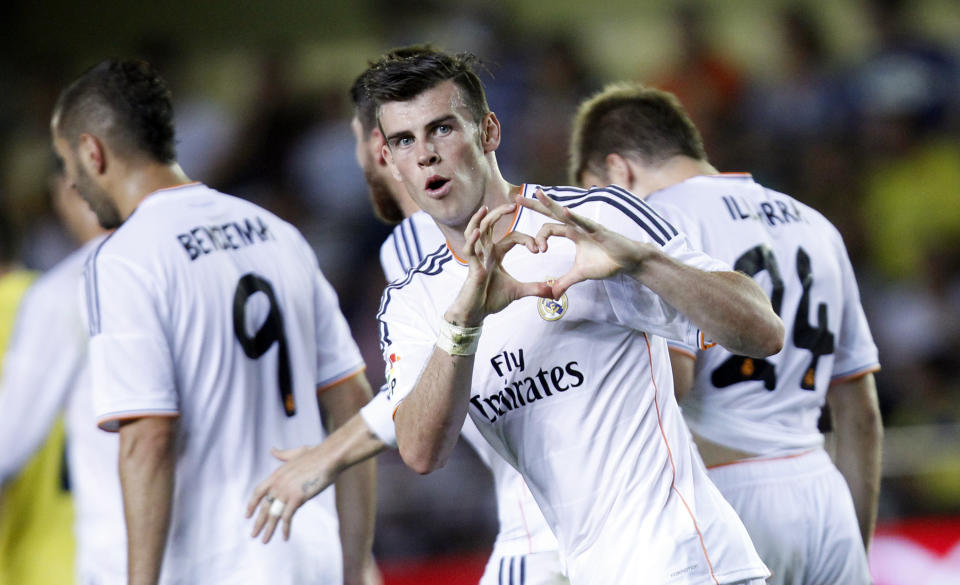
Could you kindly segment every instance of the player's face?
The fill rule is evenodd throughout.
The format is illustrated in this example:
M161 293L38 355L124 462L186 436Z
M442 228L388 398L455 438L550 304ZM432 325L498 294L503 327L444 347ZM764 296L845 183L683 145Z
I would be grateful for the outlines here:
M112 229L118 227L123 221L118 209L105 190L96 183L79 162L77 154L70 146L68 141L54 130L53 147L62 167L63 178L69 188L75 189L88 205L96 216L99 223L104 229Z
M444 81L409 101L384 103L380 110L380 122L386 141L383 152L395 177L399 180L416 203L439 223L458 230L464 229L469 219L482 203L492 166L485 155L496 147L481 135L480 126L474 121L458 87L453 81ZM492 114L487 114L486 123L492 118Z
M378 216L389 221L402 221L403 215L397 200L397 194L393 191L402 187L393 177L387 167L382 161L380 152L383 144L382 136L378 129L368 134L363 132L362 126L358 118L354 117L351 124L356 142L356 159L362 171L370 193L371 200Z

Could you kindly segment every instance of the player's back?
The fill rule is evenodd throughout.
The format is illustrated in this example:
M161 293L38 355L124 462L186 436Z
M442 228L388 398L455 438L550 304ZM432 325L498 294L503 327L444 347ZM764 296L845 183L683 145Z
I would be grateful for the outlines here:
M840 234L819 212L782 193L765 188L744 173L695 177L651 195L646 200L686 233L697 246L754 278L770 297L786 328L784 350L762 360L733 355L719 347L697 353L694 387L683 402L684 416L694 433L716 444L758 455L775 455L817 447L823 442L816 426L830 381L876 366L876 353L863 314L852 269Z
M269 452L271 447L288 448L322 441L321 423L316 398L317 385L342 375L321 363L316 332L326 318L316 307L335 295L319 273L314 255L300 234L290 225L257 206L195 183L151 194L93 256L86 272L94 379L114 380L108 401L103 388L95 388L101 426L110 427L120 419L156 415L179 416L175 494L164 572L165 583L196 582L200 580L257 582L264 567L287 565L288 574L308 569L295 550L318 546L317 533L335 536L309 559L339 572L339 552L332 489L304 506L298 519L317 530L295 531L294 544L275 542L266 547L251 539L242 511L254 485L278 465ZM103 310L115 302L128 305L123 312ZM114 368L110 375L99 376L97 369Z

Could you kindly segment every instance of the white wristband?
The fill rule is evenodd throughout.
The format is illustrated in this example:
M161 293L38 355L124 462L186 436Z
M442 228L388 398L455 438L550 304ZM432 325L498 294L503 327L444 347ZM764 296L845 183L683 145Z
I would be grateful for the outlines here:
M467 356L472 355L476 352L482 330L482 326L472 327L461 327L450 323L445 319L441 319L439 335L437 341L437 347L454 356Z

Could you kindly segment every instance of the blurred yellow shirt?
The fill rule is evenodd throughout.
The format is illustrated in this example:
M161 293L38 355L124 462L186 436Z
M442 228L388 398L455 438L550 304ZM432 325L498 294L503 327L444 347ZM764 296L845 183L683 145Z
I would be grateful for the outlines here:
M0 493L0 585L56 585L73 583L75 548L73 529L73 507L69 492L65 488L65 434L62 418L57 423L44 444L15 479L5 485ZM4 353L13 331L18 307L24 294L36 276L32 271L16 270L0 276L0 354Z

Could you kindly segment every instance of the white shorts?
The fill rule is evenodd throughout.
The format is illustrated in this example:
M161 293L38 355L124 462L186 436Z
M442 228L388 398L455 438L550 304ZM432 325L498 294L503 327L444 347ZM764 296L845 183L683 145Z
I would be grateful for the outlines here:
M760 556L773 574L768 580L769 585L818 585L829 584L862 585L871 583L866 556L852 499L846 482L825 451L819 449L797 455L777 458L747 460L710 469L708 475L740 516Z
M489 559L479 585L569 585L569 581L563 573L559 553L555 551L550 551L514 556L506 556L494 553Z

